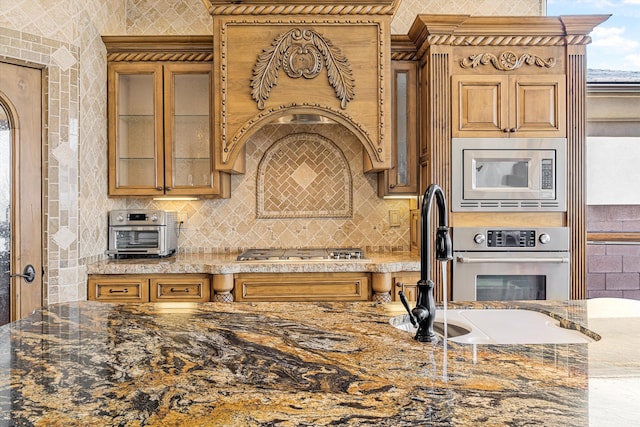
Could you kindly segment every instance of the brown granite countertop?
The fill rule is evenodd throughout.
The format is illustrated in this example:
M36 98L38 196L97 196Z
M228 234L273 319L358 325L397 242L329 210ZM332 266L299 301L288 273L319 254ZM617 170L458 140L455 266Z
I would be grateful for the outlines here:
M45 308L24 319L0 328L0 424L46 426L409 426L543 425L547 426L632 425L640 416L636 401L640 394L640 302L603 299L565 302L478 303L466 304L475 308L527 308L549 313L570 325L588 329L602 336L601 340L587 344L503 345L464 345L451 342L417 343L409 334L391 327L388 320L397 306L370 302L348 303L154 303L120 305L90 302L62 303Z
M367 253L367 259L350 261L344 260L284 261L236 261L237 254L179 254L164 258L108 259L87 265L87 274L159 274L176 273L180 274L191 273L222 274L247 273L266 273L361 272L381 273L405 271L420 271L419 255L408 252L391 252L387 253Z

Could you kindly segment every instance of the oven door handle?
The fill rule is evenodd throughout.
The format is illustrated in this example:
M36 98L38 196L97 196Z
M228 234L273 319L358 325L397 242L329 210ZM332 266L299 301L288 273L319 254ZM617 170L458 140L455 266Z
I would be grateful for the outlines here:
M569 263L569 257L542 257L538 258L534 257L505 257L483 258L464 257L459 256L455 259L459 263L464 263L468 264L475 263Z

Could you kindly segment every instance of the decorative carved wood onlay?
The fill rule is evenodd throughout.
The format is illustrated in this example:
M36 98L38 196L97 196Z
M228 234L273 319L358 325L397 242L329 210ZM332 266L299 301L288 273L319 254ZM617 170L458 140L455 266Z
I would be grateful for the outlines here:
M341 108L346 109L348 103L355 97L355 80L348 60L341 50L333 45L330 40L314 30L295 28L289 30L275 38L270 46L259 55L254 67L251 83L251 96L257 103L260 110L264 109L271 90L277 83L279 70L281 66L290 78L301 78L312 79L318 76L322 68L326 66L329 82L336 92L336 96L341 102Z
M549 58L546 60L538 56L525 53L520 56L511 51L504 51L498 56L491 53L484 53L470 56L460 61L461 68L475 68L481 65L491 64L497 69L503 71L509 71L517 69L526 64L546 68L550 68L556 65L556 58Z

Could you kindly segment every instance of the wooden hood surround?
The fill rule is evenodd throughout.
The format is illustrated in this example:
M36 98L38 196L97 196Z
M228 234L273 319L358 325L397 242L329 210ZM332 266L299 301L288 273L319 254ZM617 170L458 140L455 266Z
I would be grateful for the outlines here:
M233 173L245 172L244 147L247 139L265 124L291 114L311 114L327 117L349 129L365 147L364 168L367 172L387 169L391 166L390 107L390 21L400 0L320 0L287 0L274 3L261 0L240 1L202 0L213 19L214 81L216 169Z

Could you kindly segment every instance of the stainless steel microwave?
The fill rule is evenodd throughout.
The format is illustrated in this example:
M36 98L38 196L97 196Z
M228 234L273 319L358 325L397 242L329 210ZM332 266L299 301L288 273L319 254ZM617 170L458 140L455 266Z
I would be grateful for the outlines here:
M452 211L566 211L566 204L567 160L566 161L567 143L566 138L453 138L452 143Z

